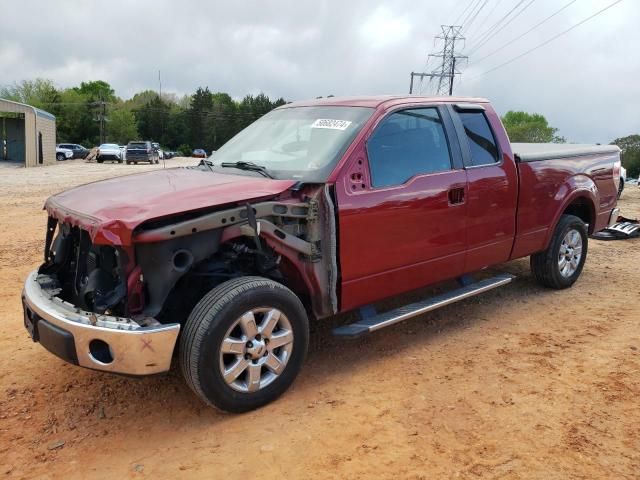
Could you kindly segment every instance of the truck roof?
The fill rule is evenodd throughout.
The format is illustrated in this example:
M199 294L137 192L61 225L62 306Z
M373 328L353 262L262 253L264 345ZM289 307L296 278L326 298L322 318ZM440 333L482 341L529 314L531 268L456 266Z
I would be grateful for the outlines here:
M278 108L285 108L307 106L341 106L364 107L377 108L381 106L389 107L390 106L412 103L489 103L487 99L472 97L436 96L429 97L412 95L380 95L378 96L332 97L309 100L303 100L290 103Z

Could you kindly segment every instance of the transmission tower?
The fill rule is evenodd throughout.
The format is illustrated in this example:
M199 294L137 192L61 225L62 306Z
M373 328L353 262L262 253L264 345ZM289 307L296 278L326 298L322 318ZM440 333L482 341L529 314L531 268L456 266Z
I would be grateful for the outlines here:
M436 95L452 95L455 76L460 74L456 66L460 60L466 60L467 56L456 54L456 45L463 44L465 39L461 32L462 26L448 25L441 25L442 33L434 39L442 44L442 49L440 53L431 54L428 56L439 59L440 64L432 71L419 73L411 72L410 95L413 91L414 77L418 77L422 80L426 77L432 80L437 79L437 84Z

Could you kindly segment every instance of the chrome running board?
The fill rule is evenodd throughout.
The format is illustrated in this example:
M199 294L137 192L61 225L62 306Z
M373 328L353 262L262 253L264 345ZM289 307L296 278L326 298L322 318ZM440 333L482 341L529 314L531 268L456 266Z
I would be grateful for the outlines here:
M422 314L485 292L510 283L515 277L509 274L502 274L469 284L463 280L461 287L418 302L406 305L390 311L377 314L373 308L369 307L361 310L361 319L354 323L335 328L332 333L337 336L355 337L387 327Z

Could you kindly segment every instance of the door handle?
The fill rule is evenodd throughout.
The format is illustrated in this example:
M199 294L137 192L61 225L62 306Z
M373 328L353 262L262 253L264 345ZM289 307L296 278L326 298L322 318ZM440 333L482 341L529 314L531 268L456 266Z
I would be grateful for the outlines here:
M449 205L456 205L463 204L465 200L465 187L457 187L449 190L448 193L448 197Z

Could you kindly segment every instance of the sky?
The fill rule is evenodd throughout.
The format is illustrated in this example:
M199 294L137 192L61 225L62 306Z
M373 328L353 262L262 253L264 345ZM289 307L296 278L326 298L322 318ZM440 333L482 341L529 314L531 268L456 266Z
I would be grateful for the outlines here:
M120 97L128 98L138 91L158 88L158 69L161 73L163 93L190 94L199 86L228 93L235 98L262 92L291 101L330 95L408 94L410 71L424 71L428 54L441 49L435 38L441 25L462 24L465 41L457 43L456 52L469 55L468 62L459 61L461 76L455 81L454 94L489 98L501 115L510 109L541 113L572 143L607 143L617 137L640 132L640 0L624 0L567 34L505 66L488 71L542 43L610 4L615 0L574 0L568 7L520 39L514 39L567 4L571 0L400 0L390 1L358 0L305 0L239 1L202 0L74 1L0 0L0 86L43 76L62 88L97 79L108 81ZM434 94L432 84L418 82L415 87L424 94ZM428 72L436 69L438 60L432 58L426 65ZM500 24L493 26L516 6L515 11Z

